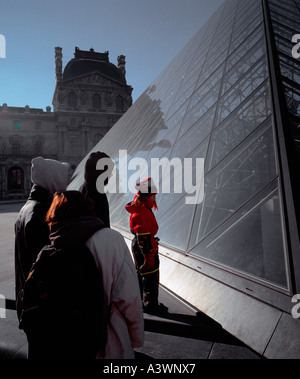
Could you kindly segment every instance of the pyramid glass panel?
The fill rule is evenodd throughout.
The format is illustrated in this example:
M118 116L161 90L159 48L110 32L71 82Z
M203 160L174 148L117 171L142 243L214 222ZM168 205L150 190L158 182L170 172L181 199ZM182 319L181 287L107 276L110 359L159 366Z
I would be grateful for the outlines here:
M279 62L280 76L282 86L285 98L285 105L287 109L288 126L290 129L286 136L292 141L291 146L293 160L296 160L296 171L300 161L300 78L299 59L294 58L292 52L294 45L292 42L292 37L299 34L300 16L300 4L299 0L285 0L281 1L275 0L270 0L268 2L276 47L276 54ZM296 187L299 190L299 178ZM295 172L292 175L299 177Z
M282 188L283 170L278 160L278 141L272 92L274 88L271 78L269 62L269 48L265 30L264 0L227 0L148 88L126 113L93 149L104 151L116 161L116 171L113 181L107 188L111 214L111 222L114 227L129 231L129 216L125 210L126 203L132 200L134 195L133 183L137 179L144 179L149 176L154 177L159 191L157 196L158 208L156 215L160 229L158 234L162 245L195 259L203 261L232 273L287 292L291 284L285 213L285 200ZM290 39L290 34L287 30L288 19L292 28L300 24L299 0L268 0L277 46L285 97L288 105L295 151L299 151L299 103L300 95L298 62L293 60L283 41ZM83 181L85 159L79 166L70 187L76 189ZM190 163L189 179L183 174L186 168L185 163Z
M282 253L285 249L284 242L282 236L282 224L280 212L278 185L277 181L275 181L242 208L227 222L223 224L207 238L201 243L191 250L191 254L195 254L200 255L204 258L211 260L221 261L224 266L230 268L234 268L238 270L280 285L287 288L286 267L286 262Z

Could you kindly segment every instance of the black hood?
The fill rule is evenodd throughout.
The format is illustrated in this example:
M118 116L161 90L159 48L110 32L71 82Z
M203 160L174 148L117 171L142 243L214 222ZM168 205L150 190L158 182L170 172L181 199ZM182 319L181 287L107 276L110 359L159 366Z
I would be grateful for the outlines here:
M69 219L55 223L50 227L50 237L51 245L53 245L57 248L78 247L79 245L83 245L96 231L104 227L103 222L99 219L95 217L91 216L82 216L77 218Z
M28 199L29 200L34 200L43 202L43 201L47 202L47 201L49 202L49 206L48 209L50 207L52 200L53 199L51 193L47 190L46 189L41 187L34 184L31 189L30 192Z

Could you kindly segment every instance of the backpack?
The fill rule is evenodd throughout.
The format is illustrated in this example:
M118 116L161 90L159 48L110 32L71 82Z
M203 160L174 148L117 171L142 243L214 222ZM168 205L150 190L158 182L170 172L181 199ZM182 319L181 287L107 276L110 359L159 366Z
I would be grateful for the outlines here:
M58 249L50 245L43 248L34 264L22 289L20 304L21 312L19 326L26 334L29 342L38 341L47 356L60 359L66 359L69 354L72 359L78 358L83 359L95 359L96 355L99 350L104 354L107 336L108 309L105 305L105 301L102 274L96 266L94 258L90 251L85 246L69 249Z

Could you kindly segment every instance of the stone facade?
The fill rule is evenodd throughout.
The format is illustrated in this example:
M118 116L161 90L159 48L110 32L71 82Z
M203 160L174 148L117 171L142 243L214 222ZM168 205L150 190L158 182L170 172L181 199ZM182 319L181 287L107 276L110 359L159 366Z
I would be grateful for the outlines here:
M45 110L28 107L11 107L4 103L0 108L0 199L19 198L27 197L31 187L31 159L37 155L70 163L71 175L77 165L111 128L132 104L132 87L126 84L125 58L122 54L118 58L118 67L109 62L108 52L98 53L93 50L85 51L75 48L74 58L62 69L62 51L61 47L55 47L55 58L56 85L53 98L53 112L49 106Z

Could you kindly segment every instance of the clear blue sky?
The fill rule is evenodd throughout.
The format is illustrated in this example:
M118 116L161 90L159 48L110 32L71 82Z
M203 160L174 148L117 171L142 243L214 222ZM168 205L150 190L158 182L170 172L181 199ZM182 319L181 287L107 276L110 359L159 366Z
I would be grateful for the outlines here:
M88 50L92 47L97 52L109 51L110 62L116 64L118 55L122 54L126 56L127 83L133 87L133 100L135 101L194 35L225 0L47 0L2 0L0 6L0 33L6 37L6 58L0 58L0 105L6 103L10 106L27 106L45 109L49 104L52 108L52 98L55 86L54 47L59 46L63 48L63 68L72 57L76 46L83 50Z

